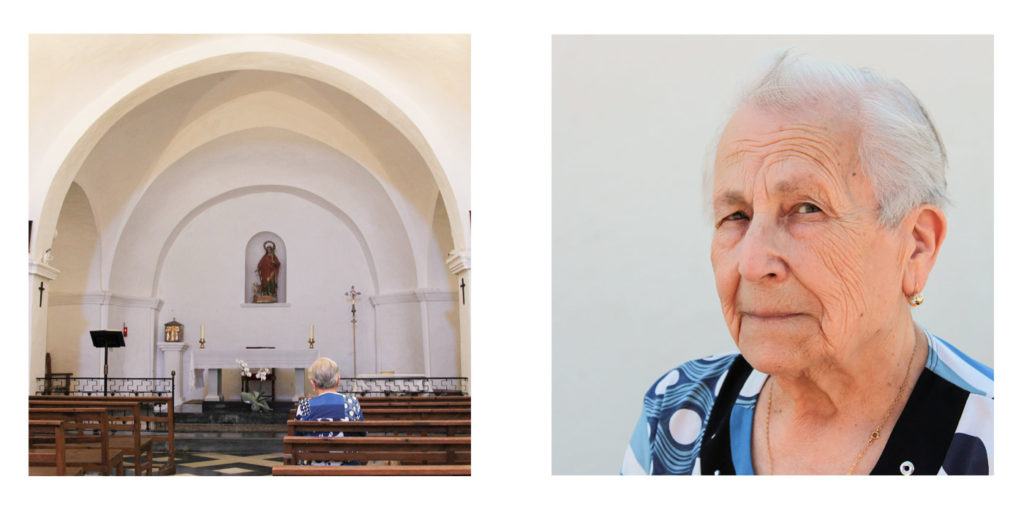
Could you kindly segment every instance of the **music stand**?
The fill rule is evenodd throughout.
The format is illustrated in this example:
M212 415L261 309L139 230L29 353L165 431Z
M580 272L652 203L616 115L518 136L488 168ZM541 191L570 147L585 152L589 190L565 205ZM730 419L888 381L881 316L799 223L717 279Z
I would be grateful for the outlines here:
M104 348L104 396L108 395L107 389L108 387L108 365L107 361L108 357L108 349L112 347L125 347L123 332L119 330L96 330L90 332L93 345L98 348Z

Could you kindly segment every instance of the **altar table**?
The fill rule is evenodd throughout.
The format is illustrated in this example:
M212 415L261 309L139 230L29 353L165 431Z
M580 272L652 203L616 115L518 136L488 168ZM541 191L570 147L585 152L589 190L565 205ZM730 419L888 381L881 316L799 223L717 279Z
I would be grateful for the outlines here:
M244 360L253 373L262 368L278 369L289 368L295 369L293 402L304 396L306 378L305 371L319 357L319 350L313 349L286 350L276 349L246 349L224 350L200 349L193 352L193 367L197 373L203 372L202 380L207 383L207 394L204 401L223 401L221 375L221 368L236 368L240 373L241 369L236 360Z

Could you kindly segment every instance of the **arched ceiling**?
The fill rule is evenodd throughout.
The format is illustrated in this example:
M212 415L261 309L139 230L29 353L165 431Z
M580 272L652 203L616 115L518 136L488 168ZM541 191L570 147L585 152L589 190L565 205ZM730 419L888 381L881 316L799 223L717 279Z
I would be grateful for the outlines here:
M117 293L135 296L152 296L157 288L161 265L179 233L200 213L219 203L250 194L272 192L287 193L307 200L327 210L344 223L359 241L378 291L404 290L416 287L417 280L412 249L395 206L381 184L365 168L332 148L299 134L276 128L259 128L229 134L202 145L178 160L146 187L129 216L111 251L109 280L104 288Z
M31 43L31 209L41 214L39 235L45 239L54 222L48 216L72 179L80 184L94 204L105 256L113 259L113 247L141 197L163 171L201 145L232 133L263 127L279 128L306 136L351 157L372 172L394 202L413 247L425 247L437 192L449 202L456 198L439 163L452 160L468 210L468 36L33 36ZM452 216L453 236L464 240L459 213ZM44 203L39 196L47 176L55 176ZM430 132L446 134L430 144L423 136ZM242 52L273 47L276 53ZM424 258L416 257L419 272L425 271ZM463 141L445 145L442 138ZM164 56L157 64L152 56Z
M413 247L426 248L422 241L429 239L434 205L438 189L423 161L404 137L378 115L350 95L315 81L282 73L255 71L235 71L211 75L186 82L154 97L133 110L112 127L86 160L76 180L93 200L106 258L104 268L110 268L125 225L142 197L163 172L195 149L213 140L254 129L272 127L300 134L324 144L357 161L380 181L397 208L403 228ZM426 262L417 264L420 275L426 272ZM426 260L417 254L416 262Z

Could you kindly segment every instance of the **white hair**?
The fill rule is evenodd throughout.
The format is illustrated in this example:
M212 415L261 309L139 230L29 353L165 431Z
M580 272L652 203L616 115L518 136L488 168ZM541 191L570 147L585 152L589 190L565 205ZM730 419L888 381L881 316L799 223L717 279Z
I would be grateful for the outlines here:
M788 51L782 53L763 76L741 97L736 109L748 105L762 109L789 112L810 109L825 108L855 123L859 129L858 154L861 164L871 183L878 205L878 222L885 226L893 228L913 209L925 203L941 207L947 204L945 171L947 166L945 148L925 108L909 89L899 81L886 79L869 70L832 62L821 61L793 55ZM714 157L711 153L705 167L705 200L710 204Z
M337 387L340 370L337 364L332 360L325 357L321 357L314 362L309 369L310 377L317 388L324 389L331 389Z

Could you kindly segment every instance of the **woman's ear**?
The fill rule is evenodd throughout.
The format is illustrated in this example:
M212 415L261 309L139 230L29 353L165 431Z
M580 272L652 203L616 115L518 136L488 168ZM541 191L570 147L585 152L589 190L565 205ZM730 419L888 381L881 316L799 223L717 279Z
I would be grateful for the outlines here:
M906 227L911 247L910 253L903 279L903 290L905 295L910 296L922 292L926 285L929 274L935 263L940 248L946 235L947 221L943 211L936 206L927 204L918 207L911 212L905 222Z

